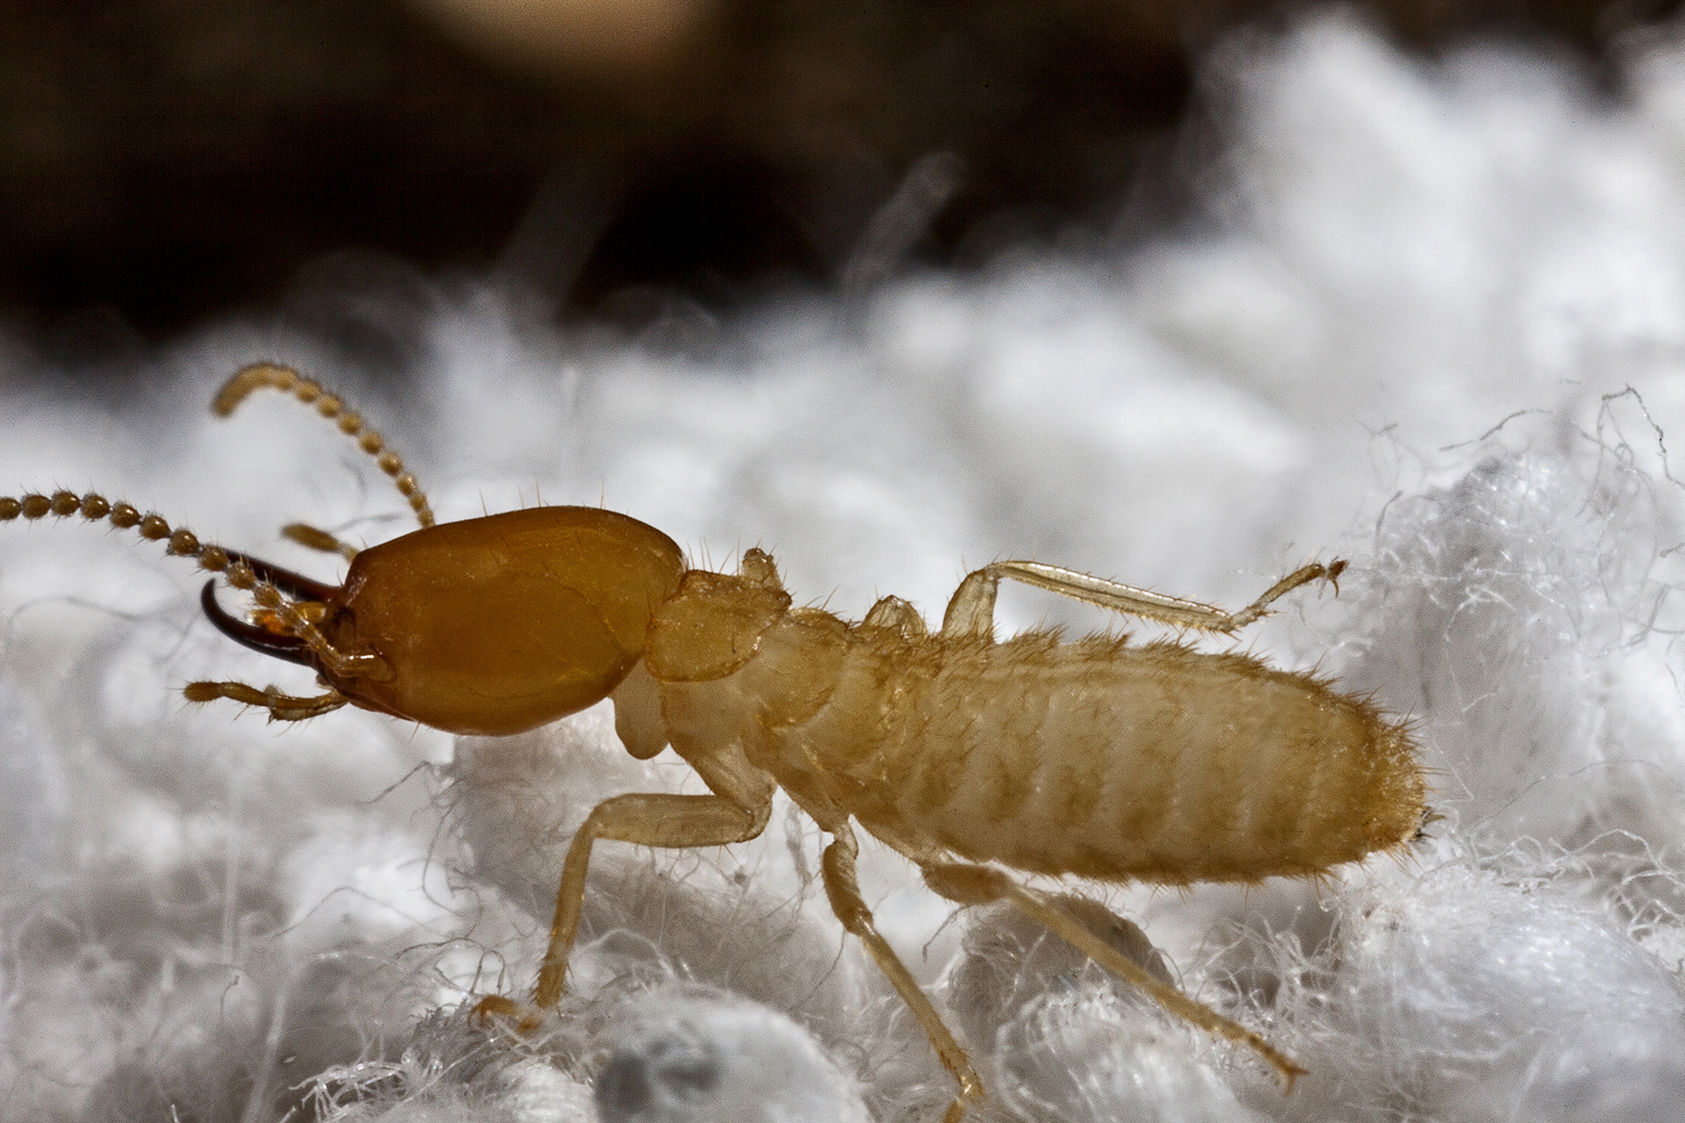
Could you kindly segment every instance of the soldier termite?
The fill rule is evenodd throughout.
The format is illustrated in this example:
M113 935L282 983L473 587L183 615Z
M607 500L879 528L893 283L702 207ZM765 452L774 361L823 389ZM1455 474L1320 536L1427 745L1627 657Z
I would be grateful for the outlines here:
M1052 895L1021 885L1002 870L1170 885L1320 875L1337 865L1407 844L1425 817L1425 781L1404 725L1309 674L1272 669L1248 654L1201 654L1171 641L1135 646L1110 635L1068 642L1041 630L996 643L992 633L997 583L1005 578L1178 628L1229 634L1257 620L1285 593L1316 580L1336 580L1345 563L1304 565L1237 614L1031 561L998 561L964 578L934 635L908 602L885 596L855 625L814 607L793 607L768 553L750 548L735 575L691 569L671 538L631 517L591 507L541 507L436 526L425 496L396 453L338 398L288 368L259 363L233 375L214 403L224 416L259 387L288 392L333 420L381 465L408 499L423 528L360 552L309 526L286 527L289 538L349 558L345 581L336 587L203 542L159 517L90 492L0 498L0 520L78 515L138 532L253 595L250 623L228 615L207 583L201 601L214 626L239 643L316 670L326 692L297 697L236 682L192 682L185 693L195 703L224 698L263 708L276 720L304 720L350 704L453 732L500 736L528 730L612 697L617 733L632 756L648 760L671 744L713 794L626 793L599 803L573 839L562 868L551 935L531 1004L553 1008L563 995L594 842L603 838L657 847L706 847L750 840L762 833L779 787L831 837L820 864L829 905L904 998L960 1088L945 1117L954 1123L984 1092L964 1050L879 931L856 883L856 824L913 861L934 891L964 905L1001 901L1038 921L1184 1019L1257 1051L1289 1085L1301 1069L1256 1034L1191 1000L1095 935ZM528 1016L513 1000L491 997L480 1011Z

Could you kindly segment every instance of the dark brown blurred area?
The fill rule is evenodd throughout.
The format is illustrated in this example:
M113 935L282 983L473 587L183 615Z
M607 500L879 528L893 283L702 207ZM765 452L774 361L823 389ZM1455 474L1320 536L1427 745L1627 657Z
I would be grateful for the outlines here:
M53 0L4 0L0 23L0 323L29 340L77 339L94 348L165 338L228 312L274 307L322 262L350 252L429 270L503 271L530 287L565 317L640 307L636 293L680 292L712 308L787 282L835 285L877 212L923 156L950 152L956 176L912 250L925 261L964 264L1013 237L1046 236L1112 215L1184 116L1200 51L1244 20L1280 27L1294 9L1228 0L966 0L649 0L414 0ZM1430 51L1475 33L1567 44L1593 61L1624 30L1671 15L1675 0L1377 0L1368 13L1405 43Z

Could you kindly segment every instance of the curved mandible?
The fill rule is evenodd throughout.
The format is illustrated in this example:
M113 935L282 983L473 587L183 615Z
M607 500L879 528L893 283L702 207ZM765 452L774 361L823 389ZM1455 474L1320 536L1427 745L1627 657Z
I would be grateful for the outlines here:
M313 404L320 415L336 422L339 429L356 440L362 451L372 456L408 501L422 527L433 527L435 520L426 497L413 473L407 471L401 458L379 433L366 427L360 414L345 407L344 400L314 380L306 378L294 369L283 365L261 362L244 366L228 379L214 399L212 409L218 417L228 417L255 389L268 388L291 394L302 403Z
M216 583L214 579L205 584L201 594L201 606L207 618L226 637L243 646L286 661L314 668L318 665L307 643L297 636L275 632L237 619L222 609L215 596Z

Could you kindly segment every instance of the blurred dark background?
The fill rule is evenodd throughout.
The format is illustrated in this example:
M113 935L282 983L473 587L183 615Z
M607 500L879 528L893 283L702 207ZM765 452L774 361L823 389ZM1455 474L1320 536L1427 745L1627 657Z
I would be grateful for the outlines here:
M872 218L901 187L909 231L875 231L888 250L963 268L1006 242L1109 228L1127 198L1147 223L1174 214L1184 192L1166 155L1186 120L1198 57L1237 25L1284 26L1302 6L1226 0L366 0L0 0L0 329L44 354L114 354L162 340L229 313L286 307L308 322L347 275L499 271L526 286L556 317L638 321L674 294L715 311L790 281L825 288L871 273ZM1364 12L1401 42L1428 54L1474 36L1518 38L1579 55L1593 75L1621 35L1674 14L1675 0L1372 0Z

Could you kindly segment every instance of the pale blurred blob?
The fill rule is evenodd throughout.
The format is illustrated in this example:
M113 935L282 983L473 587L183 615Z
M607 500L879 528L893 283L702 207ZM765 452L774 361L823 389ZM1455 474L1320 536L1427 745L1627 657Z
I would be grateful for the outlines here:
M701 38L716 8L712 0L409 0L412 9L473 50L516 68L560 75L607 79L639 76L661 69L683 55Z

